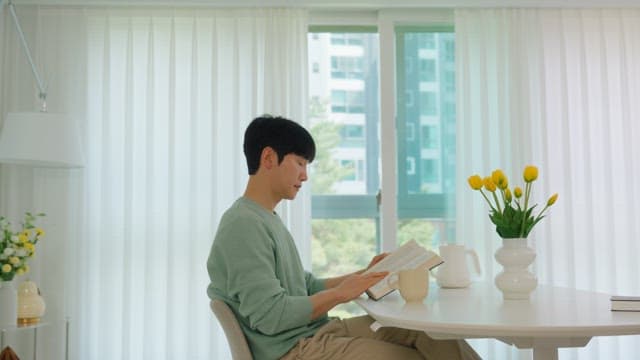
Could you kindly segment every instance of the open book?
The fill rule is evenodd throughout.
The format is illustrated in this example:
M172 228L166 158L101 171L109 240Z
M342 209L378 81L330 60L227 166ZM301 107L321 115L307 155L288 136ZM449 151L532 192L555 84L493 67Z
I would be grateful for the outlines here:
M394 290L388 286L387 279L393 272L405 269L413 269L417 267L423 267L430 270L444 262L442 258L437 254L431 251L426 249L418 244L413 239L403 245L366 271L365 273L385 271L389 271L389 275L366 291L367 295L374 300L377 300Z

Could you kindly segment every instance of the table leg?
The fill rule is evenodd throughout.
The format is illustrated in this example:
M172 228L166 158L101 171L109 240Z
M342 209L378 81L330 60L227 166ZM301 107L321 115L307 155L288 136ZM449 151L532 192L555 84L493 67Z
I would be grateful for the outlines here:
M38 327L34 328L33 346L33 360L37 360L37 335Z
M558 348L556 347L534 347L533 350L533 360L558 360Z
M65 360L68 360L69 352L69 318L66 318L65 321Z

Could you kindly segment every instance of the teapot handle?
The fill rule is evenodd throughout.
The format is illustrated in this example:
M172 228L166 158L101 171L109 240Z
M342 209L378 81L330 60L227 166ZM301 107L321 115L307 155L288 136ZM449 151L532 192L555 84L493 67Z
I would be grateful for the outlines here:
M476 272L479 276L481 273L480 265L479 263L479 259L476 252L472 249L467 249L465 252L473 258L473 260Z

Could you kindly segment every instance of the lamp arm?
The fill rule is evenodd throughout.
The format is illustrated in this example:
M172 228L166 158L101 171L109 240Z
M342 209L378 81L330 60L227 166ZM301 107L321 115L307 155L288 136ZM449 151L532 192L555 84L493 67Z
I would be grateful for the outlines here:
M37 83L39 90L39 97L42 101L42 107L41 111L46 112L46 90L36 68L30 51L20 24L15 11L15 8L11 0L9 0L8 4L9 8L11 14L18 33L19 38L21 42L23 49L31 66L32 71ZM1 4L2 0L0 0Z

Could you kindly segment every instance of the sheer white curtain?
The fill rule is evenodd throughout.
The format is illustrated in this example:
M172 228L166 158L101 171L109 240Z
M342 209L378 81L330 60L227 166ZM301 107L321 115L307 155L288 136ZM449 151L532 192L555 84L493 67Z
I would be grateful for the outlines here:
M534 196L539 204L556 191L561 197L530 237L538 255L534 267L540 283L592 290L607 293L640 294L638 226L637 216L640 193L636 183L640 173L640 163L633 157L640 150L636 139L640 133L640 102L640 13L638 9L541 10L523 9L465 10L456 11L456 27L458 94L458 120L457 173L461 175L457 193L457 232L482 255L487 282L499 271L493 255L500 242L487 216L487 209L480 196L469 189L464 178L473 173L487 173L496 168L503 168L519 182L524 165L535 164L540 168L540 180L534 184ZM561 359L634 359L640 351L638 337L594 338L585 349L560 350ZM488 342L482 350L491 358L526 358L526 353Z
M49 241L63 244L46 257L61 266L60 277L48 276L43 265L39 282L57 291L50 297L61 304L56 315L72 317L71 353L73 359L228 359L227 343L208 306L206 260L219 217L242 192L247 176L241 138L250 119L263 113L283 115L302 122L306 120L306 49L307 15L303 10L273 9L85 9L56 7L34 9L34 29L39 35L38 58L50 60L50 73L56 76L60 111L76 113L84 131L87 166L78 174L61 173L55 184L57 171L34 174L28 170L3 167L0 175L9 180L18 172L27 185L16 179L12 187L4 184L0 189L6 195L18 187L37 188L42 181L46 185L36 194L53 193L42 207L55 214L47 221L62 231L49 231ZM296 201L282 205L279 210L299 242L300 251L307 265L309 256L309 197L306 192Z

